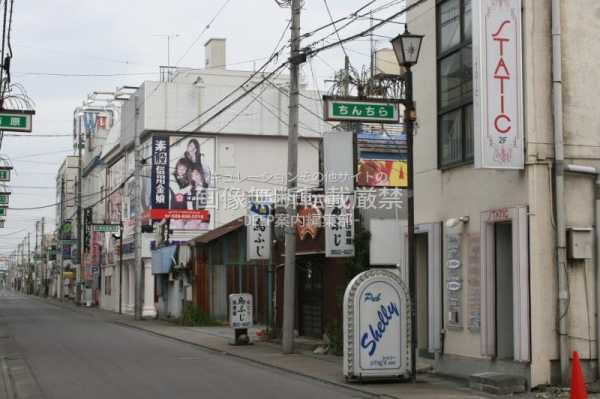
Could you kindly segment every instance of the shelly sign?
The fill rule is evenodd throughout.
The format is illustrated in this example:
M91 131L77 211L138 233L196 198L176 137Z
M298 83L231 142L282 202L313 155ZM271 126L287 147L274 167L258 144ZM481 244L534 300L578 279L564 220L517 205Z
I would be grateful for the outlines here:
M397 274L392 271L384 269L371 269L355 277L348 286L344 298L344 374L349 380L357 379L406 377L410 376L410 332L409 305L410 301L407 287Z

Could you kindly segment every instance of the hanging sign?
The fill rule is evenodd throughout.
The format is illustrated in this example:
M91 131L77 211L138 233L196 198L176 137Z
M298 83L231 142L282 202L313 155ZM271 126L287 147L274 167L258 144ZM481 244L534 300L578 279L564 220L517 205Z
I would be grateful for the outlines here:
M411 370L411 357L410 300L408 288L397 273L384 269L371 269L356 276L346 288L343 307L343 373L348 380L362 380L370 378L388 378L409 377Z
M266 260L270 258L271 252L271 226L270 221L272 204L256 201L248 200L248 211L246 223L247 251L247 260Z
M349 194L331 193L326 195L325 204L325 215L324 220L325 230L325 234L326 257L354 257L354 216L353 195Z
M398 107L398 101L377 99L365 99L357 97L341 97L323 96L324 110L324 120L329 121L355 121L385 123L389 123L398 124L400 117Z
M248 328L253 327L253 299L251 294L243 293L237 294L229 294L229 301L230 327L235 329Z
M474 66L475 165L479 168L508 169L524 169L523 91L522 58L521 0L482 0L473 3L474 27L473 42Z
M0 182L9 182L11 179L11 173L12 167L0 166Z
M32 117L36 111L3 110L0 113L0 130L8 131L25 132L32 132Z

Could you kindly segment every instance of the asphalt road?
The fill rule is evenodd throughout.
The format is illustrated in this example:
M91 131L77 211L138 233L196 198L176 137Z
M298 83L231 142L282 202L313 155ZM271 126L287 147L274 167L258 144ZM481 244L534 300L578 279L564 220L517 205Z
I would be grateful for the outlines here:
M20 385L26 388L20 396L68 399L121 398L133 399L170 398L176 399L195 398L257 398L300 399L365 397L357 393L270 368L263 367L234 358L209 352L196 347L88 316L84 313L53 305L39 300L17 295L5 290L0 290L0 338L4 338L4 345L0 345L0 356L23 360L14 370L20 370L16 378L28 378L23 368L29 369L29 387L26 382ZM34 381L39 391L30 388Z

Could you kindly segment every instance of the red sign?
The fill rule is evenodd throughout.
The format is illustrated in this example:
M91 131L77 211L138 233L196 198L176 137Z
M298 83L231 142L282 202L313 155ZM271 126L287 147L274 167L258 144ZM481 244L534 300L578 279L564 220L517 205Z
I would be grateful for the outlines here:
M206 210L195 210L155 209L150 210L150 215L151 219L156 220L170 219L177 220L197 220L203 222L210 222L210 211L205 209Z

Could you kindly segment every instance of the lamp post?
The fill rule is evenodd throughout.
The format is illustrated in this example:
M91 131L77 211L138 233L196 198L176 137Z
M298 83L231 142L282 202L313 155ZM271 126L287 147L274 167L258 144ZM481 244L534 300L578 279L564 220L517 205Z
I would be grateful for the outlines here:
M423 35L414 35L409 33L405 24L405 32L392 39L391 43L398 61L399 65L405 68L405 95L404 104L405 108L404 115L404 126L407 139L407 153L408 185L407 189L408 199L408 253L409 287L411 306L411 377L414 383L416 380L416 346L417 342L416 337L417 330L416 325L416 276L414 218L414 178L413 141L414 123L416 116L413 95L413 87L411 67L417 63L423 38Z

